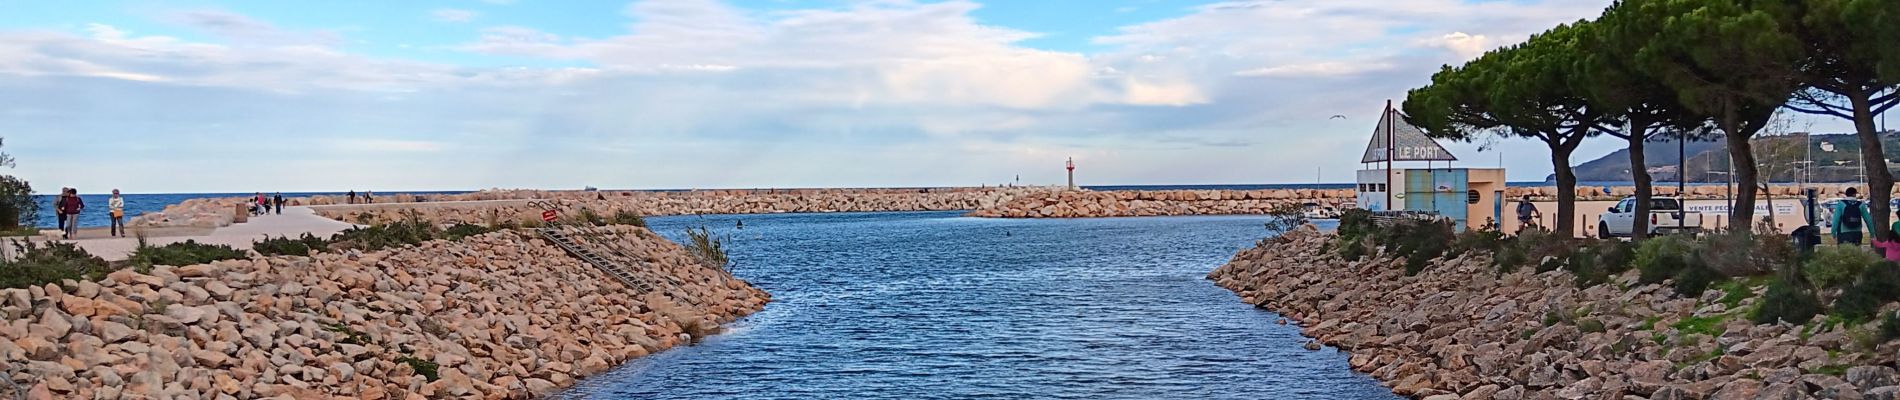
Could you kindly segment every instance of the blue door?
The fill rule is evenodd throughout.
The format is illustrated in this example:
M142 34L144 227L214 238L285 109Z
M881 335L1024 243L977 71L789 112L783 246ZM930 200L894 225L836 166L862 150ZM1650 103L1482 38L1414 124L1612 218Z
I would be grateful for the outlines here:
M1406 176L1407 191L1405 207L1407 211L1422 211L1434 213L1453 222L1455 231L1462 232L1467 225L1467 171L1462 169L1434 169L1430 170L1410 170Z

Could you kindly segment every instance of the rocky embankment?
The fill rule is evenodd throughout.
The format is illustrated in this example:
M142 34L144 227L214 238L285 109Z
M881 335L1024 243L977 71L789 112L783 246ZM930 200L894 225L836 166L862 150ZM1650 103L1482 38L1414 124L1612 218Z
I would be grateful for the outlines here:
M1325 251L1332 236L1307 227L1245 250L1207 276L1220 286L1232 290L1248 303L1280 313L1304 327L1304 334L1351 353L1350 367L1383 381L1398 394L1427 399L1893 399L1900 395L1893 366L1900 342L1879 343L1870 325L1857 328L1756 325L1735 314L1751 305L1752 298L1731 306L1722 302L1722 290L1710 290L1701 298L1678 298L1667 286L1635 284L1634 272L1580 291L1567 271L1497 273L1483 253L1437 260L1417 276L1403 276L1402 261L1378 257L1349 262Z
M425 220L446 223L463 222L481 224L510 221L534 224L541 220L542 204L530 204L529 199L545 200L572 217L584 211L605 217L624 212L645 216L712 214L754 214L964 210L990 207L1019 196L1051 191L1047 188L1019 188L905 189L743 190L676 192L600 192L522 191L479 192L461 196L478 200L458 201L458 197L430 198L425 203L386 203L321 207L316 209L321 216L353 223L379 223L395 221L413 215Z
M1335 207L1354 198L1354 192L1350 190L1271 189L1246 191L1234 190L1111 191L1064 191L1021 196L994 207L975 210L968 215L978 217L1009 218L1061 218L1266 214L1279 205L1290 203L1296 204L1310 202Z
M159 266L144 274L122 269L101 280L0 291L0 352L13 379L28 386L33 398L133 399L324 398L396 399L441 398L527 398L550 393L628 360L679 345L718 331L719 325L761 309L770 296L723 271L700 266L678 246L640 227L565 228L588 247L626 262L657 290L641 295L543 241L519 232L504 232L364 254L320 254L313 257L269 257L179 267Z

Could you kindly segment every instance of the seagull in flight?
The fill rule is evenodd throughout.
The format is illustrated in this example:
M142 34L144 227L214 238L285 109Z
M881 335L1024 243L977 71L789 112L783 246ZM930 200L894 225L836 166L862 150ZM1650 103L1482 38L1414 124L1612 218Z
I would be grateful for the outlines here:
M1334 115L1329 118L1330 119L1347 119L1347 117L1343 115Z

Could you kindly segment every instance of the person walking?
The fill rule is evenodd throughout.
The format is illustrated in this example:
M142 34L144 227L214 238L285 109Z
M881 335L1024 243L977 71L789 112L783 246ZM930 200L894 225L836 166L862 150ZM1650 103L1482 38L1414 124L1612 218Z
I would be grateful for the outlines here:
M123 222L125 202L118 189L113 189L111 197L108 200L108 207L110 215L110 221L109 236L124 237L124 224Z
M348 204L355 204L357 197L356 191L352 190L348 192Z
M56 223L58 228L62 233L66 231L66 226L67 218L63 207L69 188L61 187L53 203L53 207L56 213Z
M1534 226L1534 219L1542 216L1541 213L1531 201L1531 196L1527 195L1522 197L1516 208L1516 213L1518 221L1518 232L1522 232L1532 226Z
M1859 200L1857 188L1850 187L1845 190L1845 198L1837 202L1832 209L1832 233L1835 237L1838 244L1851 244L1857 246L1863 244L1863 232L1874 230L1869 217L1869 208L1863 201Z
M72 240L77 236L78 222L78 218L84 207L83 201L79 196L75 188L67 188L65 192L65 196L57 208L66 220L63 230L65 240Z
M269 213L269 204L266 200L266 198L261 192L257 192L253 200L254 208L253 206L254 215L263 215Z
M373 191L365 191L363 197L365 204L373 204Z
M281 193L282 192L276 192L272 200L275 206L275 210L276 214L281 215L285 204L285 201Z

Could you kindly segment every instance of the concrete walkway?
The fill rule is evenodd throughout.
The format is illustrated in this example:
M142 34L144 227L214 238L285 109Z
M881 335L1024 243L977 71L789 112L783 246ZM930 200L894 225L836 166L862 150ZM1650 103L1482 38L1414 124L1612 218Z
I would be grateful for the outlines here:
M294 238L306 233L326 238L354 225L318 216L310 207L290 206L285 208L284 213L250 217L248 222L215 229L207 233L147 237L148 244L161 245L192 240L202 243L229 245L238 249L249 249L254 241L269 237L284 236ZM110 261L125 260L137 246L137 239L131 236L115 238L104 237L88 238L104 235L104 228L89 228L80 235L81 239L72 241L90 253ZM97 229L100 233L88 234Z

